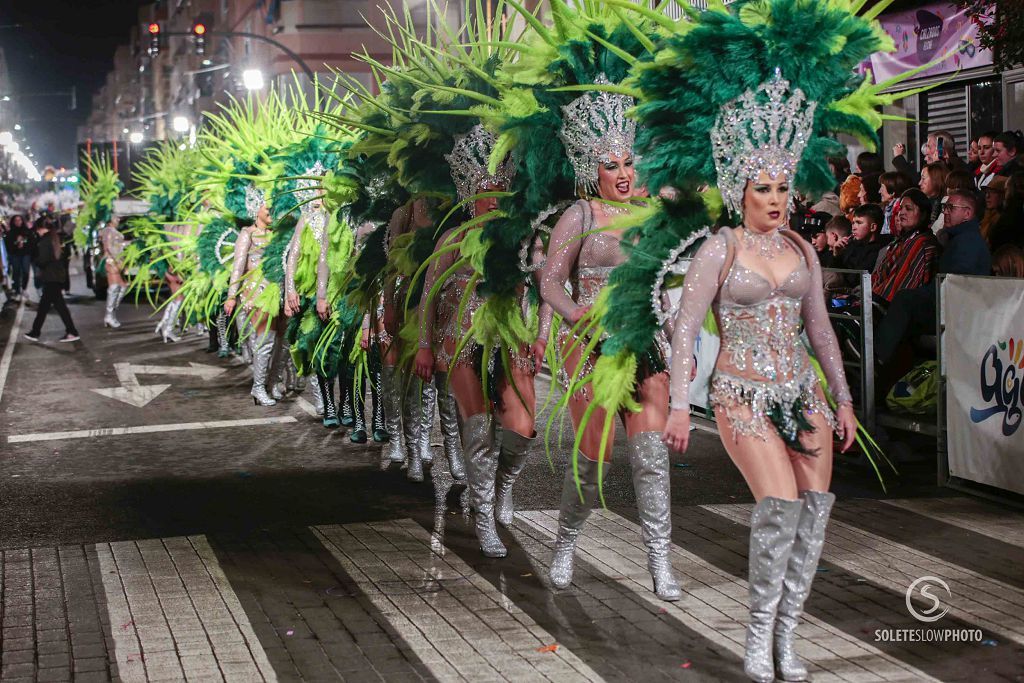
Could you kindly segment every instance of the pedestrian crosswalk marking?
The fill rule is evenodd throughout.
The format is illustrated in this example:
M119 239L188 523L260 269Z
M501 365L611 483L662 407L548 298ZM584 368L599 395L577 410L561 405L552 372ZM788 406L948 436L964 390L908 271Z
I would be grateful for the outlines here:
M743 657L747 606L747 583L720 569L674 543L671 547L673 564L684 590L684 599L673 604L661 601L652 593L650 575L646 566L646 550L641 541L639 526L608 510L594 510L577 544L577 558L594 566L604 576L624 580L649 604L663 609L681 623L739 658ZM798 651L821 671L815 671L815 681L842 680L859 680L866 676L888 681L935 681L933 677L849 635L819 619L807 617L803 632L798 634ZM545 540L554 538L557 527L558 510L521 512L516 515L515 529L521 543L528 544L540 534Z
M0 402L2 399L10 368L14 349L19 335L21 323L26 305L24 299L19 306L2 356L0 359Z
M131 683L151 680L276 681L276 676L239 601L205 537L193 536L96 545L119 680Z
M431 548L431 535L410 518L387 522L314 527L313 532L420 659L439 681L488 680L497 678L515 680L591 681L603 679L565 646L546 652L555 642L552 636L454 553L437 554Z
M1024 644L1024 591L1001 581L987 577L936 556L884 538L843 522L833 519L829 524L822 556L823 560L852 572L894 592L902 599L911 583L919 578L929 576L941 578L949 584L952 594L949 600L949 614L974 625L1002 635L1019 644ZM704 505L705 509L742 524L749 525L751 505Z
M902 509L1006 543L1024 548L1024 517L1014 514L1008 514L1007 508L1000 508L966 497L954 498L923 498L882 500L876 501L890 506Z

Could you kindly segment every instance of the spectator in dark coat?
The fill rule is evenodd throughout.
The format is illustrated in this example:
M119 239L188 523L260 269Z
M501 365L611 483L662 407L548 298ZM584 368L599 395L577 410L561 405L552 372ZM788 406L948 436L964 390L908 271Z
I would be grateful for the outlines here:
M1015 174L1006 181L1003 208L999 218L991 228L988 234L988 240L993 252L1006 244L1016 244L1024 247L1024 171Z
M942 209L946 217L945 228L949 237L949 242L939 259L938 272L945 274L990 275L992 264L989 248L981 234L978 217L983 213L984 202L979 193L969 190L958 190L951 194ZM890 360L903 340L908 337L935 332L936 301L935 280L925 285L897 293L876 331L875 342L876 357L882 365Z
M22 215L13 215L10 220L7 233L4 237L11 268L11 286L16 300L20 299L23 292L27 287L31 270L32 255L34 250L35 235Z
M884 216L882 209L877 204L864 204L853 209L853 218L851 222L852 232L852 240L848 247L840 254L838 267L845 269L874 271L880 251L886 243L880 236L880 231Z
M37 237L33 264L38 268L39 280L42 286L42 296L38 306L37 313L31 329L25 336L32 341L38 341L47 315L51 307L56 309L64 324L66 333L58 342L72 342L80 339L63 296L63 289L65 281L65 269L62 257L62 246L59 233L52 219L46 218L39 221L36 226Z

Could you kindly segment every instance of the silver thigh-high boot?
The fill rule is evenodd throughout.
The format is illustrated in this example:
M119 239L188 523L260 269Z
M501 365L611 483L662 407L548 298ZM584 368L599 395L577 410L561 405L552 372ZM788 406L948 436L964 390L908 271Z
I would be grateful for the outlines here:
M312 397L312 403L317 416L322 416L324 413L324 402L320 387L318 375L314 374L309 375L308 385L310 389Z
M382 380L381 398L384 403L384 417L385 427L389 438L382 450L381 459L381 464L384 469L391 463L402 463L405 459L405 449L402 425L402 388L397 380L395 367L384 365L381 370Z
M286 377L286 367L290 356L287 343L282 336L277 338L272 356L271 368L274 368L274 376L270 383L270 396L276 400L283 399L287 391L285 383Z
M105 314L103 321L104 327L119 328L121 324L116 316L116 311L120 301L120 293L123 288L121 285L108 285L107 292Z
M664 601L676 601L682 598L682 591L673 573L670 550L671 542L671 498L668 448L662 441L662 432L644 432L627 439L627 451L631 467L643 539L648 551L648 567L651 574L656 595Z
M379 365L375 367L371 366L370 375L370 392L372 403L372 437L374 442L381 443L387 443L391 438L387 428L383 395L384 389L381 369Z
M266 387L272 359L275 337L275 332L269 331L261 336L254 332L254 344L252 368L253 372L253 383L251 394L256 404L264 406L274 406L277 401L268 395Z
M422 395L420 405L420 426L418 434L418 442L421 460L424 465L433 465L433 451L431 445L431 440L434 422L437 410L437 398L438 394L432 382L422 382Z
M435 373L434 382L437 399L438 412L444 452L449 464L449 470L455 482L463 482L466 476L460 431L458 407L448 385L448 378L447 373Z
M419 440L422 420L422 381L416 376L409 378L402 404L402 421L407 459L407 478L413 481L423 481L422 447Z
M507 550L496 531L494 515L495 477L497 466L497 453L493 446L494 436L491 416L486 413L481 413L467 418L464 422L463 442L466 464L470 506L481 551L486 557L497 558L507 556Z
M599 464L580 454L578 458L579 477L582 490L582 500L574 477L572 464L569 463L564 480L559 515L558 531L549 571L549 578L555 587L561 589L567 588L572 582L574 570L574 558L577 539L586 520L590 515L599 495L598 482ZM611 463L604 462L605 473Z
M766 497L756 504L752 512L749 545L749 576L750 622L747 629L744 662L744 671L751 680L761 683L772 683L775 679L772 642L777 610L783 591L783 583L793 544L803 501Z
M803 491L802 496L802 505L792 550L786 570L782 593L774 629L774 660L777 677L784 681L810 681L808 671L795 652L793 641L797 627L817 569L824 542L825 531L836 495L827 492Z
M503 433L495 486L496 492L496 507L495 516L498 522L506 527L510 526L513 520L513 506L512 487L525 466L528 458L528 450L537 437L526 437L507 429Z

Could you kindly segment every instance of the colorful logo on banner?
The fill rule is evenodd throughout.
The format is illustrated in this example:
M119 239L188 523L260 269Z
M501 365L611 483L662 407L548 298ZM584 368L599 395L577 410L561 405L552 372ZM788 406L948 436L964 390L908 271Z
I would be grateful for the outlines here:
M1024 339L1011 339L991 345L982 358L980 369L980 386L981 398L987 405L981 408L971 407L969 419L976 424L985 421L994 416L1001 416L1001 428L1004 436L1012 436L1018 429L1024 416L1021 405L1024 400L1021 371L1024 367Z

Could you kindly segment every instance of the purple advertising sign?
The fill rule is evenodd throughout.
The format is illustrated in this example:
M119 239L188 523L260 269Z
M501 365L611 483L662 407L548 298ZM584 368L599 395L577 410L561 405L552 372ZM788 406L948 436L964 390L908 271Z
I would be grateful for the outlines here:
M921 73L917 77L930 76L992 64L992 51L978 47L978 28L967 15L965 10L958 10L955 6L945 3L936 3L906 11L883 14L879 19L882 27L893 39L897 50L893 53L877 53L870 58L875 81L879 82L947 55L941 62Z

